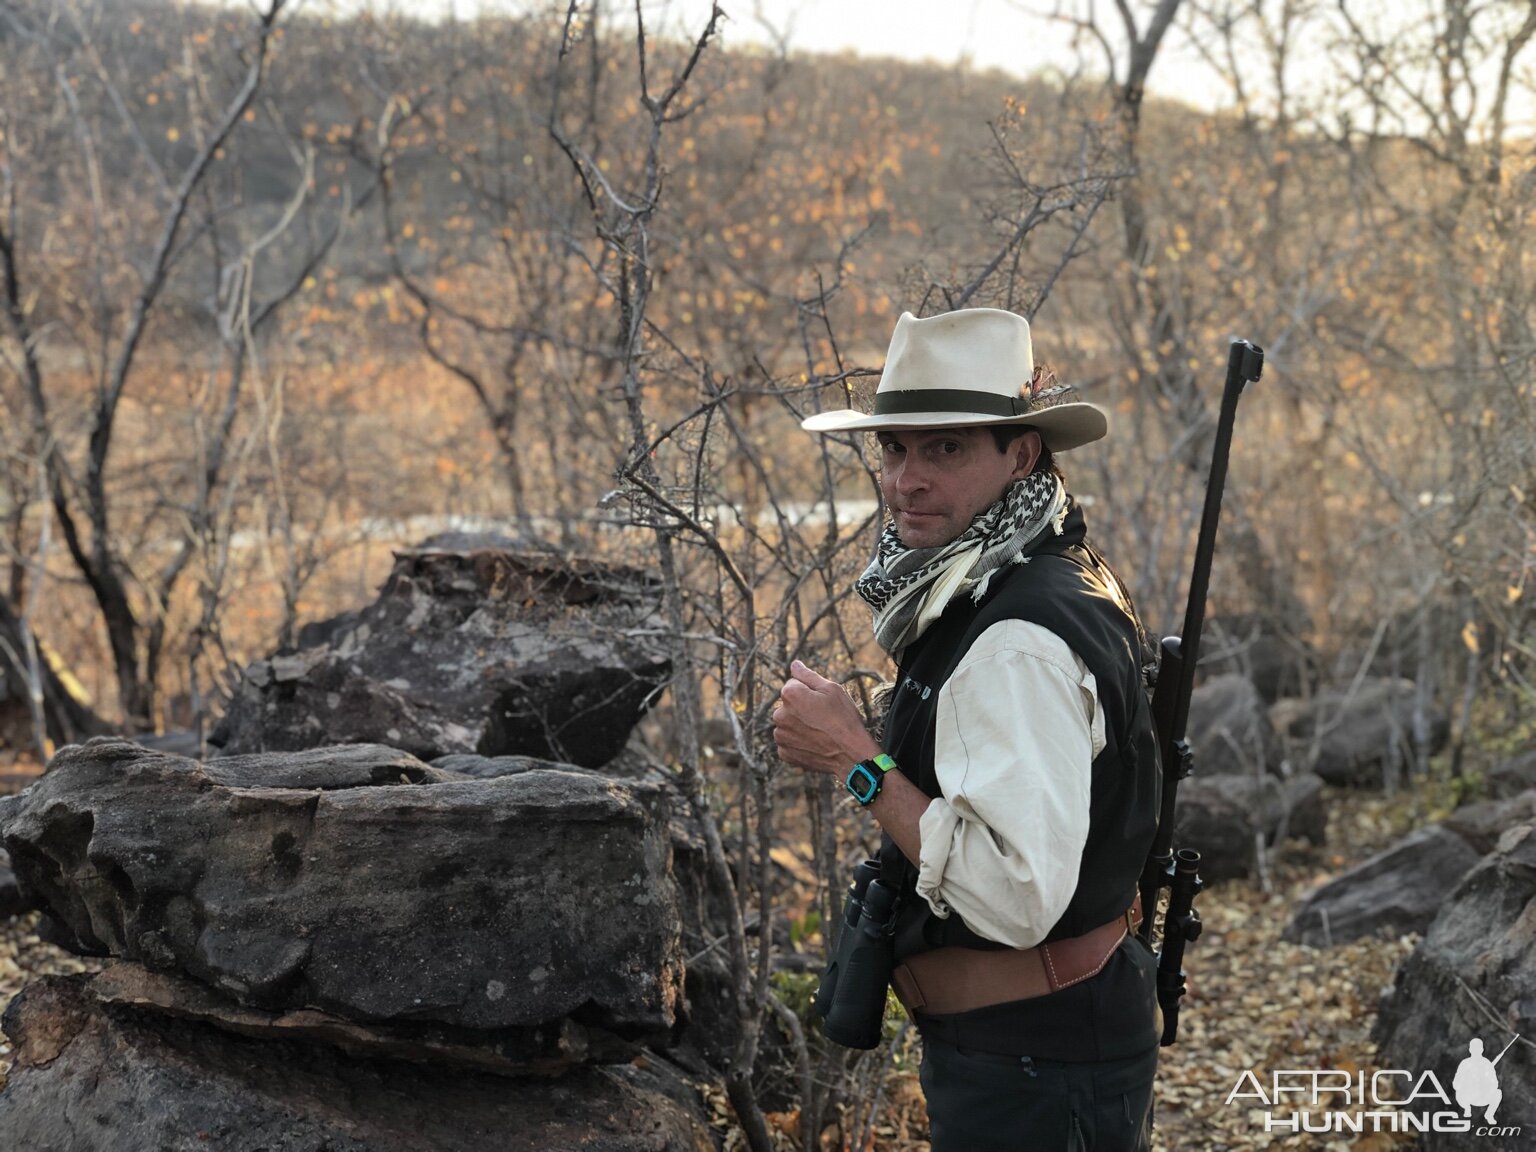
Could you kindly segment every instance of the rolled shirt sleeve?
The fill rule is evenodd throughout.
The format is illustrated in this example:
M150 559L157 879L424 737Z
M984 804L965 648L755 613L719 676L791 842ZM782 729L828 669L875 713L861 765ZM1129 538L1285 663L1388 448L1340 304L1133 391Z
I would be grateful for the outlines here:
M1008 619L991 626L974 643L940 691L936 712L935 768L942 795L931 802L920 821L921 846L917 891L941 918L955 912L979 935L1019 949L1038 944L1064 912L1075 890L1089 826L1091 763L1105 745L1103 718L1092 673L1059 636L1038 624Z

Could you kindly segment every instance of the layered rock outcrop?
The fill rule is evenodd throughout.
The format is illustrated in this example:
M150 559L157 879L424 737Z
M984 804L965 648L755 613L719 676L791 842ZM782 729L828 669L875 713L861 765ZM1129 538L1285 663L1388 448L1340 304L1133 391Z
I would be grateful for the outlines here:
M688 1100L689 1089L660 1059L625 1065L577 1067L561 1078L513 1079L444 1062L419 1063L358 1057L329 1044L249 1038L162 1012L145 1012L103 999L89 977L45 977L19 994L2 1022L17 1047L17 1062L0 1102L0 1128L10 1147L88 1152L132 1149L319 1152L523 1152L712 1152L707 1126Z
M684 925L673 847L689 841L669 783L628 741L635 723L669 672L656 632L654 587L637 572L489 549L403 553L379 602L339 622L325 645L253 664L218 735L226 753L204 761L111 738L63 749L26 793L0 800L0 838L24 895L45 907L52 938L111 961L99 974L37 981L15 999L4 1023L17 1058L0 1101L0 1133L19 1146L108 1152L127 1147L387 1151L398 1149L701 1152L712 1146L697 1087L666 1057L684 1026Z
M321 645L251 663L210 743L229 754L310 748L339 743L381 743L426 760L457 753L531 756L597 768L621 752L635 724L669 676L655 581L639 571L549 556L491 549L452 551L423 548L401 552L377 602L309 636L325 638Z
M1374 1031L1383 1067L1432 1071L1449 1092L1461 1061L1468 1057L1470 1040L1480 1039L1489 1060L1507 1047L1496 1074L1503 1094L1496 1116L1503 1125L1527 1125L1536 1113L1536 1084L1530 1040L1536 1033L1536 825L1522 824L1507 830L1492 852L1463 877L1443 904L1416 950L1399 967L1391 993L1383 1002ZM1419 1139L1427 1152L1519 1146L1518 1142L1502 1144L1474 1131L1484 1112L1476 1108L1473 1131L1458 1133L1429 1131Z
M17 1000L6 1031L17 1041L17 1063L0 1103L0 1129L35 1147L54 1146L72 1102L99 1076L113 1085L91 1108L111 1123L71 1136L71 1149L118 1148L128 1132L148 1147L176 1147L187 1131L225 1133L224 1148L258 1148L278 1130L292 1148L690 1148L709 1145L696 1109L654 1091L625 1068L647 1045L666 1047L681 1021L683 977L680 913L671 870L671 807L663 783L546 764L484 779L426 764L396 750L367 744L198 762L111 739L62 750L38 784L0 807L0 835L21 881L85 951L119 958L99 975L32 987ZM445 1091L459 1113L426 1120L400 1101L410 1092ZM402 1072L400 1061L430 1064L432 1072ZM491 1134L511 1124L525 1143Z
M619 1031L664 1038L677 1021L682 979L678 910L669 868L668 812L661 786L573 770L544 769L477 781L378 746L365 745L198 762L143 749L129 742L100 739L61 752L38 784L11 802L2 837L23 880L90 951L193 977L244 1004L269 1009L312 1007L360 1021L404 1020L483 1030L533 1026L572 1015Z

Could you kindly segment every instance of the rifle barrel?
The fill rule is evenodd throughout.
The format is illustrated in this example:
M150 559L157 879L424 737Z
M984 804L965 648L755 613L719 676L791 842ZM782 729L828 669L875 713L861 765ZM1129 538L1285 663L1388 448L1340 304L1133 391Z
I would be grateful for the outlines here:
M1199 938L1202 923L1192 904L1203 886L1199 873L1199 852L1186 849L1175 853L1172 848L1178 783L1190 771L1191 755L1185 736L1231 442L1238 400L1246 384L1261 378L1264 351L1246 340L1232 341L1191 579L1182 636L1164 638L1157 684L1151 704L1162 774L1158 827L1138 884L1143 908L1139 937L1151 945L1161 892L1168 890L1157 976L1157 997L1165 1018L1161 1046L1169 1046L1176 1040L1179 1003L1186 989L1182 961L1185 944Z
M1245 340L1233 340L1231 346L1197 543L1181 640L1182 661L1171 734L1172 739L1182 739L1187 725L1189 702L1197 663L1210 575L1226 477L1237 404L1246 384L1260 379L1263 362L1263 350Z
M1491 1065L1496 1065L1508 1051L1520 1038L1520 1034L1516 1034L1514 1038L1509 1043L1491 1063Z

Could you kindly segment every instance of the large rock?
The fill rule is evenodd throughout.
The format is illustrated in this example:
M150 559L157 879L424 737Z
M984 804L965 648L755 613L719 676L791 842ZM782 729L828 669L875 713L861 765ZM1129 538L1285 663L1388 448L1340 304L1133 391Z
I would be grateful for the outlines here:
M1430 752L1438 751L1448 739L1449 723L1445 714L1429 704L1421 718L1414 715L1420 706L1414 682L1403 679L1365 679L1353 693L1347 688L1322 690L1308 704L1289 710L1286 735L1315 752L1314 771L1330 784L1381 787L1388 772L1408 762L1414 740L1415 724L1421 721L1427 726Z
M365 746L199 762L143 749L125 741L99 740L60 752L41 781L9 803L0 835L18 873L85 947L192 977L248 1006L271 1011L311 1008L356 1021L404 1021L486 1031L536 1026L566 1017L636 1039L666 1037L676 1022L683 975L677 897L670 876L669 807L661 784L575 770L540 769L478 781L411 760L392 749Z
M1444 826L1467 841L1480 856L1492 852L1505 832L1514 827L1536 821L1536 788L1532 788L1508 798L1482 801L1459 808L1443 821Z
M1341 944L1382 931L1393 935L1424 931L1464 875L1479 862L1479 854L1464 839L1438 824L1418 829L1390 848L1349 869L1312 891L1302 902L1286 932L1287 939L1316 946Z
M458 551L420 549L401 553L377 602L306 636L327 638L322 646L257 661L249 667L210 743L232 753L301 749L348 742L389 744L426 760L457 753L531 756L598 768L616 755L670 671L662 640L656 581L636 570L541 555L494 550Z
M1259 837L1269 846L1279 835L1320 837L1321 807L1317 790L1307 786L1297 787L1267 775L1263 777L1224 775L1206 777L1195 775L1181 783L1178 795L1175 847L1195 849L1202 853L1201 872L1205 879L1213 881L1247 876L1255 869Z
M1316 680L1319 661L1311 646L1292 630L1279 630L1273 621L1255 614L1235 614L1207 620L1202 637L1200 661L1201 670L1212 675L1240 674L1255 686L1262 699L1269 703L1288 696L1298 696L1311 689Z
M1536 787L1536 747L1498 764L1485 773L1483 791L1486 796L1495 799L1509 798Z
M1191 696L1187 726L1188 738L1195 753L1197 770L1202 775L1253 774L1258 766L1277 775L1281 772L1282 751L1264 702L1252 681L1243 675L1234 673L1214 677L1195 689Z
M39 980L20 993L4 1017L4 1028L16 1045L16 1062L0 1101L0 1128L6 1148L90 1152L154 1149L163 1152L273 1152L700 1152L713 1148L703 1118L686 1104L687 1087L653 1058L643 1066L585 1067L558 1078L510 1079L469 1069L352 1057L328 1045L247 1039L192 1021L101 1005L80 976Z
M479 779L487 779L539 769L569 770L572 765L532 756L512 755L490 757L466 753L458 753L436 758L431 762L433 767ZM602 766L603 777L626 779L656 779L667 775L664 765L638 744L631 744ZM687 807L680 797L676 805Z
M1518 1032L1528 1041L1536 1034L1536 826L1525 825L1509 830L1494 851L1469 872L1446 900L1415 951L1399 966L1392 991L1380 1007L1374 1031L1380 1067L1433 1072L1448 1092L1471 1039L1482 1039L1486 1058L1494 1058ZM1536 1062L1526 1042L1515 1043L1496 1068L1503 1097L1496 1116L1499 1123L1524 1126L1526 1141L1536 1120ZM1418 1138L1426 1152L1527 1147L1518 1140L1502 1143L1475 1134L1482 1110L1473 1110L1474 1131L1464 1134L1428 1133Z
M1315 774L1306 773L1283 781L1283 798L1285 810L1274 839L1303 839L1314 845L1322 846L1326 841L1327 825L1327 809L1324 802L1324 783Z
M175 730L157 734L132 734L127 737L147 749L200 759L205 750L201 747L198 732L191 730Z
M153 971L130 961L112 961L87 985L91 995L101 1003L208 1023L224 1030L260 1039L282 1039L329 1044L361 1057L388 1057L438 1065L457 1064L513 1076L560 1074L576 1064L619 1062L635 1055L635 1046L600 1029L589 1029L569 1018L537 1027L474 1032L414 1021L362 1024L308 1008L273 1012L241 1006L220 992L186 977Z

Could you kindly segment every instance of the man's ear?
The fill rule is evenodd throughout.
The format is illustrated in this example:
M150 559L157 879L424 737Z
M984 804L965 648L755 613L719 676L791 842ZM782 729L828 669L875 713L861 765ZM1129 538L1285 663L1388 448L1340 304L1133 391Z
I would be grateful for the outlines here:
M1033 470L1042 450L1042 440L1039 432L1032 429L1025 432L1015 443L1015 465L1012 475L1013 479L1020 479L1028 476Z

